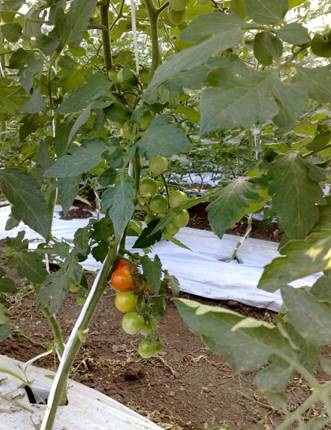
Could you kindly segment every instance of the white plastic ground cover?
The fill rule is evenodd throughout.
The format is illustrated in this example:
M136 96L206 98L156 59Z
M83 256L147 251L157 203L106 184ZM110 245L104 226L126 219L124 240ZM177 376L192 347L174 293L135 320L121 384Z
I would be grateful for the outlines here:
M164 268L177 277L180 283L181 291L207 298L219 300L234 300L251 306L278 311L283 303L279 292L271 293L258 289L257 286L265 265L271 262L278 254L277 250L278 244L273 242L248 238L238 252L242 265L235 262L227 263L226 259L230 258L239 240L238 236L225 234L221 240L210 231L185 228L180 231L176 237L191 249L187 250L169 242L161 241L152 248L152 254L157 254L160 258ZM90 219L80 219L66 220L60 219L60 207L56 207L53 225L53 235L59 239L72 240L77 229L83 227L88 223ZM18 231L24 229L26 233L26 237L33 240L32 246L36 247L41 236L22 224L13 230L5 231L5 226L10 210L9 206L0 208L0 239L10 236L16 236ZM309 286L313 284L318 276L307 277L292 283L293 287ZM97 262L90 256L83 264L86 269L94 271L100 269L100 263ZM129 237L127 243L128 247L132 246L136 238Z
M105 395L81 384L70 380L68 392L68 405L59 407L55 423L54 430L162 430L160 427L125 406ZM45 405L30 404L22 383L17 379L0 371L0 430L34 430L39 427L45 410ZM27 379L33 384L49 389L52 383L48 376L54 374L50 371L33 366L27 368ZM19 367L23 363L0 354L0 367L23 376Z

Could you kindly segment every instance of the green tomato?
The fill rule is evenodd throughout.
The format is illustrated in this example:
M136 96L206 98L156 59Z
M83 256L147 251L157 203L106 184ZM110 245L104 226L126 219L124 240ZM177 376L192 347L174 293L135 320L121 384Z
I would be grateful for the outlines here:
M188 199L187 195L183 192L179 190L175 190L175 191L170 192L169 199L169 204L171 208L177 207L183 205Z
M149 198L153 197L156 193L158 189L158 184L154 179L146 177L145 177L140 181L139 190L139 194L144 198Z
M175 236L173 235L177 234L180 229L180 228L176 226L172 221L171 223L167 224L165 229L165 233L169 235L170 236Z
M154 197L153 198L150 203L150 209L157 214L162 215L163 215L167 212L168 208L168 203L167 199L163 196L162 195L158 195Z
M150 358L158 353L162 352L163 350L163 343L160 341L153 340L149 339L144 339L139 342L138 349L138 351L139 355L143 358Z
M147 129L153 118L152 112L146 111L144 112L143 112L140 118L140 129L144 131L145 130Z
M181 11L177 11L170 9L168 13L168 16L170 23L176 26L178 26L182 24L185 20L186 9L185 11L185 9Z
M130 312L134 310L137 304L138 300L137 296L134 292L130 291L125 291L123 292L118 292L115 296L115 307L121 312L125 313Z
M135 85L137 83L137 79L136 75L133 71L126 67L125 67L118 72L117 77L117 82L121 84L125 84L129 86Z
M144 326L140 332L141 334L145 335L149 335L155 331L157 326L157 322L155 318L153 318L148 321L145 321L145 322Z
M185 10L186 6L187 6L188 0L170 0L169 2L169 6L172 11L180 12L184 10Z
M149 163L149 168L153 176L158 176L162 174L168 170L168 159L162 156L158 155L150 158Z
M137 334L143 329L145 322L143 316L140 315L136 312L131 311L125 314L122 319L122 329L128 334L132 335Z
M179 214L175 216L173 220L173 224L179 228L185 227L188 223L190 218L189 212L185 209L183 209Z

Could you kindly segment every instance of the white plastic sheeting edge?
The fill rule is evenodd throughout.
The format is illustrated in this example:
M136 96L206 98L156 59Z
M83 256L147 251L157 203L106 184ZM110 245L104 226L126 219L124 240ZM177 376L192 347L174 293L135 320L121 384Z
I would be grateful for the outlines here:
M60 406L57 415L54 430L162 430L160 427L125 406L105 395L81 384L70 380L68 394L69 402L67 406ZM0 430L35 430L40 424L45 409L45 405L36 405L30 404L22 384L18 379L0 372ZM51 384L51 380L46 377L54 373L31 365L28 369L28 377L30 381L48 388ZM16 360L0 355L0 367L22 375L19 366L24 364Z
M177 277L180 283L181 291L207 298L222 300L234 300L251 306L278 311L283 303L279 292L270 293L257 288L264 266L270 262L279 255L277 250L278 244L273 242L248 238L238 252L242 265L235 262L227 263L223 261L231 256L240 238L238 236L225 234L221 240L211 231L184 228L175 236L191 249L184 249L170 242L162 241L154 246L151 254L157 254L160 258L164 268ZM72 240L77 229L86 226L90 219L80 219L66 220L60 219L60 207L56 207L52 232L56 238L61 239ZM27 238L33 241L30 247L36 247L41 238L38 234L22 224L13 230L5 231L5 226L10 210L10 206L0 208L0 239L10 236L15 236L19 230L25 230ZM313 275L291 283L294 287L311 286L316 280L318 275ZM82 264L84 268L94 271L99 269L101 265L90 256ZM129 249L133 244L136 238L130 237L126 240Z

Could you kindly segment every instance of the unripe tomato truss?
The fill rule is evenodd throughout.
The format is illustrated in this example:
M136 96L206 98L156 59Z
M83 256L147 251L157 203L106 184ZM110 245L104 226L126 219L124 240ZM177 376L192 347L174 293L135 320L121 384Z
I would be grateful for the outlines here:
M111 275L109 282L110 286L116 290L114 303L119 315L122 314L121 321L121 328L129 335L136 335L143 338L137 341L137 351L142 358L149 358L163 351L163 343L157 332L157 318L161 317L165 311L167 289L179 284L174 277L170 276L167 271L163 270L159 258L155 256L154 260L147 255L141 256L138 254L130 254L132 261L121 258L114 265L114 270ZM160 279L156 280L154 274L160 272Z

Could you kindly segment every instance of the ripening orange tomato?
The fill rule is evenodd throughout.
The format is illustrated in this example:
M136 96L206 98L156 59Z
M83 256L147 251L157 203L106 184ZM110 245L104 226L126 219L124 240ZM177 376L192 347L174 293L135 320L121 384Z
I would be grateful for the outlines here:
M133 290L134 286L133 278L130 271L127 268L123 267L118 269L117 269L112 273L111 278L111 286L116 290L121 292L126 291Z

